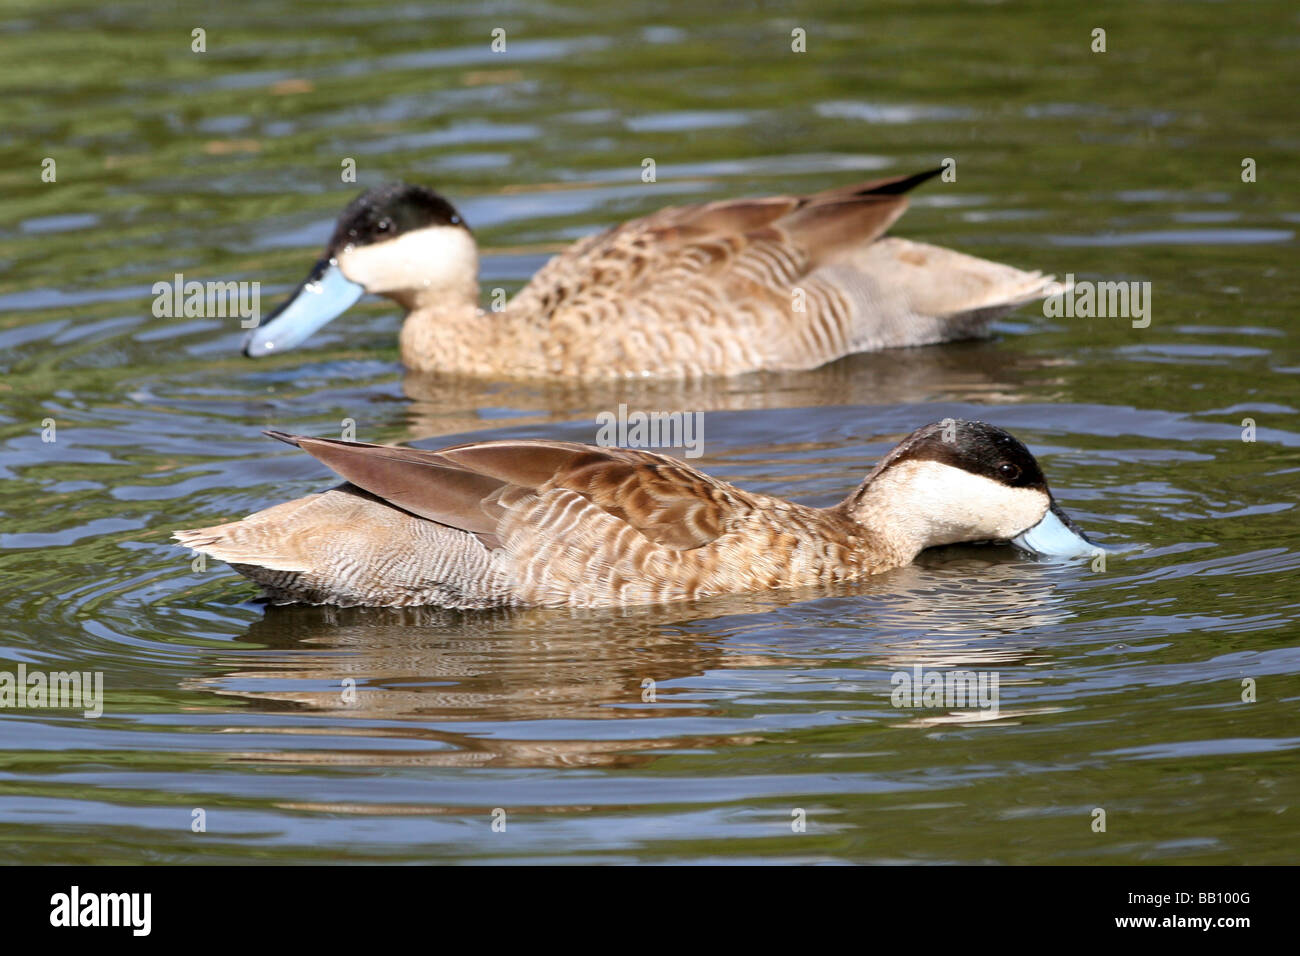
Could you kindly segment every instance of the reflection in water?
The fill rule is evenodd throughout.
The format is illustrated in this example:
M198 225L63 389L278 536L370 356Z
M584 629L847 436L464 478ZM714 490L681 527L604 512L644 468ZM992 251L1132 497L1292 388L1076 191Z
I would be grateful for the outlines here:
M593 383L495 382L474 378L407 372L402 385L410 402L410 440L483 428L485 416L497 414L506 419L498 424L528 424L591 418L596 410L614 409L620 404L646 411L728 411L854 404L873 405L900 404L939 400L996 403L1016 401L1020 383L1036 365L988 340L854 355L817 369L797 372L766 372L728 378L684 380L623 380Z
M916 563L891 573L891 594L881 600L873 620L886 634L875 664L895 671L917 664L933 668L993 666L999 664L1026 664L1038 658L1031 640L1019 636L1058 625L1072 615L1065 598L1057 592L1051 573L1038 573L1046 566L1026 564L1010 546L959 545L922 554Z
M465 734L430 726L437 721L646 720L716 716L723 706L673 682L723 670L772 667L804 672L822 667L853 668L879 687L883 716L896 719L887 704L889 672L913 667L962 668L1022 665L1037 659L1032 642L1018 635L1059 622L1069 615L1051 580L1001 547L950 549L939 570L910 566L854 585L722 597L662 606L596 610L534 609L463 612L432 608L267 607L242 640L268 649L240 659L227 674L191 685L244 699L266 713L311 713L365 720L414 722L404 726L365 726L354 734L431 743L424 749L245 752L240 759L301 763L392 765L626 766L648 762L656 751L746 745L763 739L757 734L637 736L606 740L586 729L583 739L516 739ZM793 624L820 629L817 649L782 644L782 632ZM319 728L262 728L253 732L349 735L335 724ZM646 680L654 681L654 702L644 699Z

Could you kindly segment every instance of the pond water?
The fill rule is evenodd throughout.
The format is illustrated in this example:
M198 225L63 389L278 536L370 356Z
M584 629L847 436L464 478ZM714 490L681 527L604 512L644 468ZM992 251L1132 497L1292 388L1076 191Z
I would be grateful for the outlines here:
M1300 447L1295 96L1300 22L1292 4L1097 4L1068 14L1058 4L826 3L806 15L777 4L662 5L267 3L198 8L13 0L0 23L0 373L0 669L102 673L103 716L51 709L0 710L0 860L35 862L310 862L337 861L1295 863L1300 700ZM351 418L359 439L437 445L486 436L595 440L597 414L618 407L704 411L703 468L746 487L821 505L837 500L908 430L943 417L985 418L1028 442L1066 509L1112 552L1105 565L1037 562L1005 546L947 548L853 588L753 595L618 611L465 613L263 606L252 586L218 562L197 570L169 533L233 518L332 484L322 465L259 435L263 427L332 436ZM855 357L812 372L683 385L535 386L404 375L396 358L396 308L368 298L298 351L255 363L240 357L237 319L153 317L153 284L173 278L260 281L268 304L298 283L355 190L399 177L436 186L460 206L484 248L484 287L515 291L557 248L605 226L673 203L817 188L930 167L955 158L957 181L922 186L896 234L1075 279L1151 282L1151 320L1050 318L1028 307L997 323L993 340ZM999 710L895 708L893 676L915 669L997 674ZM356 160L358 185L339 181L346 158ZM792 30L806 30L806 53L791 52Z

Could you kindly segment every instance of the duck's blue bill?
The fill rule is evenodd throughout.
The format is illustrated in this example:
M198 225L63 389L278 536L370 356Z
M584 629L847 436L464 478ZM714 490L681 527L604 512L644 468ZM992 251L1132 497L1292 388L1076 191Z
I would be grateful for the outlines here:
M243 351L246 356L259 357L289 350L302 343L319 329L353 305L364 293L364 287L346 278L335 260L326 258L318 262L302 285L258 327L245 339Z
M1012 539L1012 543L1021 548L1042 556L1065 557L1092 556L1103 550L1090 541L1078 530L1060 508L1054 502L1039 523Z

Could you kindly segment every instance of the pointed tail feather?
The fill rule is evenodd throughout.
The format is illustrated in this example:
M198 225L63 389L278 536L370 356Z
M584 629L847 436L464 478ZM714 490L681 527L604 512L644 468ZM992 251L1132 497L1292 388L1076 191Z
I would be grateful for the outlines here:
M823 272L854 300L858 323L854 345L861 350L936 343L986 334L989 323L1014 309L1063 292L1067 286L1040 272L1031 272L935 246L895 237L885 237L826 268Z

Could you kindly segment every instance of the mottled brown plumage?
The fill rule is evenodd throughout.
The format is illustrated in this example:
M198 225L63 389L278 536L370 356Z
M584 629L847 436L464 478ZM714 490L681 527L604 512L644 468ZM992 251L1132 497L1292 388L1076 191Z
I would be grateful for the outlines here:
M478 308L477 253L472 237L457 214L429 212L452 208L428 189L400 184L367 193L345 212L326 257L335 259L344 276L370 291L390 296L409 310L399 338L403 362L414 370L502 377L592 379L619 377L677 377L812 368L852 353L975 337L997 316L1062 289L1049 277L884 234L907 208L906 192L937 171L878 180L811 194L735 200L668 208L585 239L549 261L501 311ZM398 221L403 213L415 224L399 236L395 225L378 234L374 221ZM419 199L421 220L407 208ZM272 324L256 334L273 339Z
M234 523L174 535L183 545L225 561L258 583L275 601L390 606L433 604L464 608L503 606L603 606L653 603L727 593L843 582L909 563L924 547L968 540L1009 539L1037 525L1052 508L1051 495L1032 455L1010 435L983 423L944 423L920 429L907 438L838 506L818 509L742 490L671 458L649 452L548 441L479 442L432 451L267 433L306 450L348 481L338 488L273 507Z

